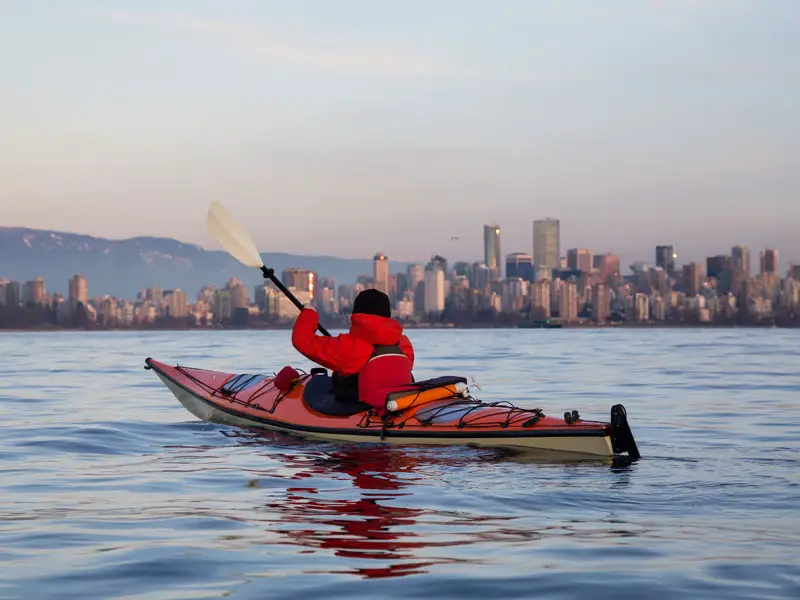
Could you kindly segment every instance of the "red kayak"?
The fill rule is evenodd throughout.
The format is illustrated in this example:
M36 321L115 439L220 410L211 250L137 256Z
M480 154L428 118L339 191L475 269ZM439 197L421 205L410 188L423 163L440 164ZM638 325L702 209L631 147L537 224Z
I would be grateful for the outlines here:
M331 378L324 369L313 369L310 374L303 373L293 383L290 389L283 391L274 385L274 377L261 374L230 373L165 364L147 357L144 368L153 370L165 385L192 414L205 421L282 431L317 438L355 442L381 442L399 444L453 444L529 448L605 456L624 454L638 459L639 452L629 427L624 406L612 406L610 422L585 421L575 410L564 414L564 418L546 416L541 409L520 408L508 402L483 402L470 396L465 378L448 376L416 382L411 390L387 399L387 406L393 408L382 418L367 404L337 400L331 390Z

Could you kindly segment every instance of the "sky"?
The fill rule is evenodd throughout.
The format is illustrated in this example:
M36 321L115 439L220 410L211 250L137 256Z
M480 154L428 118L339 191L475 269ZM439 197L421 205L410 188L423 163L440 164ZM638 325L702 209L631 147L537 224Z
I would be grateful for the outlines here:
M116 238L144 235L167 236L217 249L204 224L209 202L219 200L247 227L260 250L370 258L378 250L394 260L422 261L434 253L471 260L482 258L482 225L496 222L502 229L502 252L532 252L532 220L551 216L561 220L562 255L570 246L620 254L624 260L653 260L654 245L674 243L681 262L729 251L733 244L779 248L782 260L800 260L800 7L798 0L552 0L256 0L88 1L2 0L0 18L0 225L52 229Z

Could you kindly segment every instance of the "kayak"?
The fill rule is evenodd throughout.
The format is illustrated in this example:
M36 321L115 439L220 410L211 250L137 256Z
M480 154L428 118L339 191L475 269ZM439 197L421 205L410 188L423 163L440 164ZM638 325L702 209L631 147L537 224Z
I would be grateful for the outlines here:
M203 421L278 431L334 441L403 444L450 445L470 445L524 448L605 456L626 455L638 459L639 452L629 426L625 409L620 403L612 407L610 422L582 420L577 410L565 413L563 418L545 415L542 409L518 407L508 401L486 402L471 397L465 377L446 376L417 382L386 400L391 410L382 416L371 406L355 401L340 401L332 394L332 379L325 369L315 367L309 374L299 370L289 389L275 385L276 377L262 374L232 373L165 364L148 357L145 361L145 369L152 370L188 411Z

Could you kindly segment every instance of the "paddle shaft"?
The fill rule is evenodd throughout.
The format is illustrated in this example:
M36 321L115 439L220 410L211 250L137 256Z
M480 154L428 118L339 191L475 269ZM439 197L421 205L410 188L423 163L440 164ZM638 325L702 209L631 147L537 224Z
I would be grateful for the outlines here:
M304 306L280 280L274 275L274 270L262 265L261 268L264 278L268 279L277 286L280 291L290 299L299 310L303 310ZM323 326L318 324L318 329L323 335L331 337L331 335Z

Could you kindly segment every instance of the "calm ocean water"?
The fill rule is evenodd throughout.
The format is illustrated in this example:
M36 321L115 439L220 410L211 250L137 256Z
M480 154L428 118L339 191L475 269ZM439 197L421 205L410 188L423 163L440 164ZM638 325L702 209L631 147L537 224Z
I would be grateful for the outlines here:
M800 598L800 330L644 330L410 331L417 353L417 378L449 373L475 377L483 399L507 399L557 415L576 407L584 418L608 419L611 404L624 403L643 458L635 463L533 458L471 448L403 448L320 443L197 422L142 364L147 355L166 362L230 371L273 372L286 363L310 367L289 347L289 332L0 333L0 597L7 598L460 598Z

